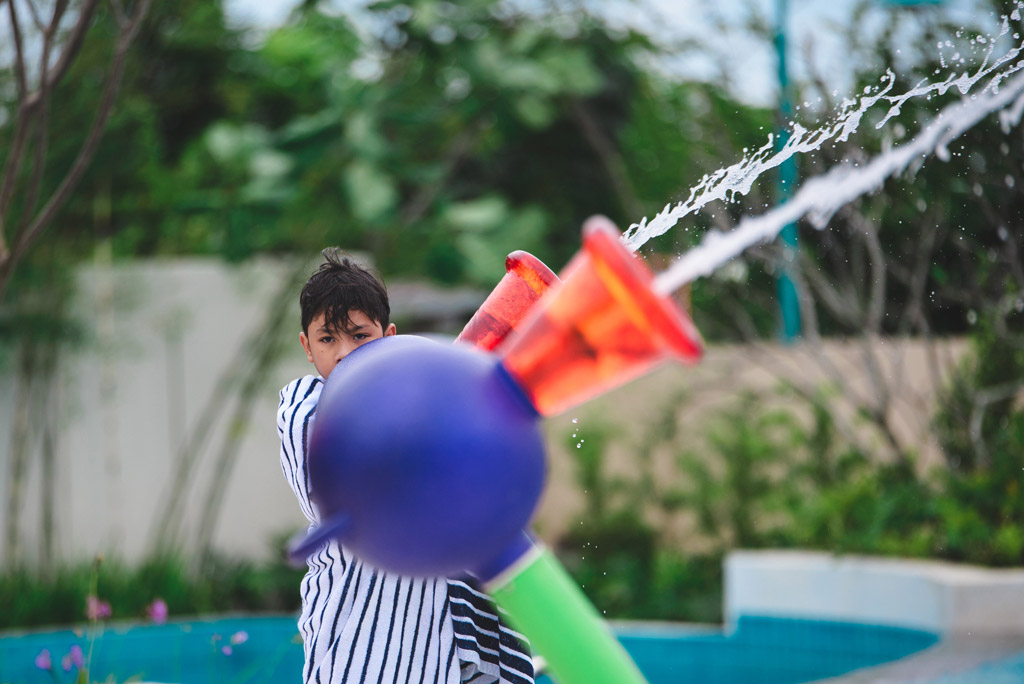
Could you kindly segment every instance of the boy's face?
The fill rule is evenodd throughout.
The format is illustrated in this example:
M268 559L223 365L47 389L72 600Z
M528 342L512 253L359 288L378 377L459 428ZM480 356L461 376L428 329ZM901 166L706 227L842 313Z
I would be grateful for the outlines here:
M320 375L326 379L337 364L356 348L370 341L395 334L397 329L393 323L384 330L380 323L371 319L361 311L353 309L348 312L350 322L349 327L343 330L326 329L323 311L314 317L308 327L308 335L304 332L300 332L300 340L309 361L313 364Z

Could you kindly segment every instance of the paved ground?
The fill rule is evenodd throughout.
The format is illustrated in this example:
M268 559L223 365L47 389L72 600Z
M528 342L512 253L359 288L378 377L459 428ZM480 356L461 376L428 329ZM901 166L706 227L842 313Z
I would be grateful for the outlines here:
M816 684L1021 684L1024 680L1024 636L974 638L967 636L944 641L926 650L895 662L872 668L867 668L842 676L821 681Z

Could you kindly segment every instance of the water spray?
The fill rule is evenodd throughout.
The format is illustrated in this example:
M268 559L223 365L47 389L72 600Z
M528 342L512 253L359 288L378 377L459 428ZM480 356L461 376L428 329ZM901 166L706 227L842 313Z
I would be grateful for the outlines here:
M648 222L645 218L625 231L623 239L630 250L636 251L649 240L667 232L682 219L716 200L729 201L734 195L746 195L759 177L797 154L814 151L829 141L844 142L858 129L868 111L880 103L888 105L886 113L874 128L881 128L900 113L903 105L911 99L945 94L953 88L965 98L961 103L948 106L914 141L882 155L872 162L871 174L861 174L858 169L843 165L802 185L830 196L811 203L805 193L802 207L791 207L802 193L797 193L784 205L760 217L743 221L744 234L709 232L701 245L682 258L691 265L678 268L678 275L659 277L659 291L678 288L695 278L708 274L723 263L754 244L774 238L786 224L809 214L817 227L843 205L877 188L886 177L904 170L912 160L934 153L942 160L948 159L947 144L987 115L1013 102L999 94L1010 86L1007 80L1024 67L1021 57L1024 41L993 59L996 42L1010 32L1009 19L1003 16L1000 32L996 38L990 38L982 64L973 72L952 73L937 83L921 83L903 94L892 94L896 76L888 70L877 92L843 102L840 111L830 123L811 131L796 123L785 145L776 151L774 135L770 135L765 145L735 164L706 175L691 189L687 200L666 207ZM841 186L848 176L866 181L854 195ZM1004 128L1019 121L1021 104L1015 104L1011 111L1016 113L1003 118ZM910 144L915 152L905 164L899 158ZM928 132L937 126L944 131L944 136ZM984 84L980 93L971 93L980 82ZM985 102L981 107L972 106L977 99ZM756 229L746 227L756 221Z

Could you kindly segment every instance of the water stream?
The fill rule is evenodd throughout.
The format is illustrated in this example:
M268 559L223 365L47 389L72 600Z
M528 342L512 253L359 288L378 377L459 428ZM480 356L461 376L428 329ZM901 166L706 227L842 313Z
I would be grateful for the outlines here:
M1019 42L999 56L993 56L997 43L1010 32L1009 21L1003 16L1001 30L997 37L980 37L977 41L986 46L983 61L973 72L953 73L935 83L924 81L903 94L892 94L896 76L889 70L876 90L869 89L859 98L846 100L830 123L811 131L794 123L791 136L778 151L772 135L762 147L735 164L705 176L690 192L688 199L673 206L668 204L654 219L630 226L621 239L634 252L650 239L665 233L682 219L716 200L730 201L736 194L747 194L758 177L797 154L813 151L830 141L843 142L860 127L866 113L879 103L889 108L875 128L880 128L899 115L903 104L913 98L940 96L955 87L962 99L943 108L913 139L886 151L864 164L844 163L804 182L786 203L756 217L744 218L731 232L709 231L698 246L693 248L657 277L655 288L665 294L706 275L755 244L773 239L785 226L806 216L814 227L822 229L837 210L862 195L878 189L887 178L934 154L941 160L949 160L948 144L988 115L1001 109L1001 123L1005 131L1018 124L1024 111L1024 74L1015 75L1024 68L1024 42ZM1023 3L1018 3L1010 17L1018 21ZM1014 42L1022 39L1014 33Z

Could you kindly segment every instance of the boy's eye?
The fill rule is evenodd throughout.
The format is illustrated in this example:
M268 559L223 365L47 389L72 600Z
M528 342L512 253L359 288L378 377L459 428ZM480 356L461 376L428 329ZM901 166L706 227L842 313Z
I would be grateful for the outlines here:
M332 342L333 342L333 337L329 336L324 336L319 339L320 342L324 344L328 344Z
M368 338L370 336L366 333L357 333L352 336L354 340L360 341Z

